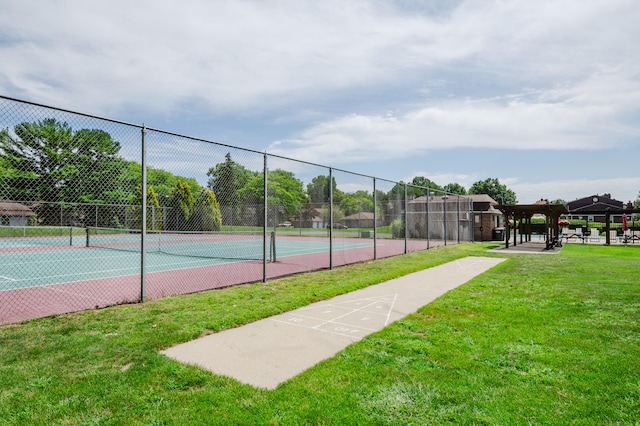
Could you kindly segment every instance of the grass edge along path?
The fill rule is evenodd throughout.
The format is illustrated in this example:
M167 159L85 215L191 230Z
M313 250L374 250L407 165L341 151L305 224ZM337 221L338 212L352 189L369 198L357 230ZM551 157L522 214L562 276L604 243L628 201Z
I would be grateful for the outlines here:
M640 288L636 275L640 248L567 245L555 256L497 254L485 250L495 245L478 243L443 247L403 256L227 289L29 321L0 327L0 418L4 424L150 424L640 424ZM192 366L183 365L158 354L157 350L203 335L265 317L468 255L507 257L511 259L450 292L415 313L366 338L271 391L256 389Z

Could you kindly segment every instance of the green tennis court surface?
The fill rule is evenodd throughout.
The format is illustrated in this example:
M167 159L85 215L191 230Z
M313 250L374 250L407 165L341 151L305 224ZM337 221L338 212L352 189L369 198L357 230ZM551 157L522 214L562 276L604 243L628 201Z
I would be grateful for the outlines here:
M90 244L97 247L87 247L87 238L81 234L76 235L71 231L55 237L45 236L0 238L0 291L48 285L126 276L139 274L141 268L140 235L107 234L89 238ZM146 243L146 270L150 273L155 273L247 261L262 261L263 241L254 235L191 235L177 234L156 236L149 234ZM286 237L277 239L277 258L329 252L329 243L327 239ZM372 240L343 243L336 245L341 250L345 250L372 247ZM272 250L268 246L267 257Z

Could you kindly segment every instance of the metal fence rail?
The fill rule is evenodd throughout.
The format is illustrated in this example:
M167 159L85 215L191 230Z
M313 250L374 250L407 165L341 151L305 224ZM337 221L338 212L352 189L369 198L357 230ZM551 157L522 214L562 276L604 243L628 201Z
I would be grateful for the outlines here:
M0 323L74 311L260 281L289 274L371 260L473 239L472 204L470 198L187 136L0 96Z

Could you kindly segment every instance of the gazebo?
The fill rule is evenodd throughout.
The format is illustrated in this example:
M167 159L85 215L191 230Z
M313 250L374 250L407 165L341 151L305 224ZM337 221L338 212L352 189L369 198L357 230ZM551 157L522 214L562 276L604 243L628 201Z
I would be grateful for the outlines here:
M611 241L611 236L610 232L611 228L611 216L613 215L617 216L621 215L625 215L640 214L640 208L628 208L610 208L594 210L589 210L589 214L600 215L604 217L605 224L606 245L610 245ZM569 211L569 214L576 213L578 212ZM582 209L579 213L583 213Z
M513 219L513 225L516 229L520 228L520 243L523 243L523 237L527 241L531 241L531 218L536 214L540 214L545 216L545 240L546 244L545 249L550 250L559 245L559 229L558 220L561 215L569 213L567 209L563 204L521 204L519 205L498 205L497 209L501 211L505 216L506 238L505 237L506 248L509 248L510 228L510 220ZM517 246L517 233L514 233L513 240L513 245Z

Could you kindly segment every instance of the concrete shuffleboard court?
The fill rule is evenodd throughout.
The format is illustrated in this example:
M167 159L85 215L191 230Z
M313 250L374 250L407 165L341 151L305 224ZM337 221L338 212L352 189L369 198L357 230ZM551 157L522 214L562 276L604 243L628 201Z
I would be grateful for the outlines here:
M289 312L257 321L242 327L227 330L175 346L160 352L180 362L198 365L217 374L231 377L241 382L263 388L272 389L323 360L331 357L351 344L399 319L417 311L421 307L505 260L501 258L467 257L320 302Z

